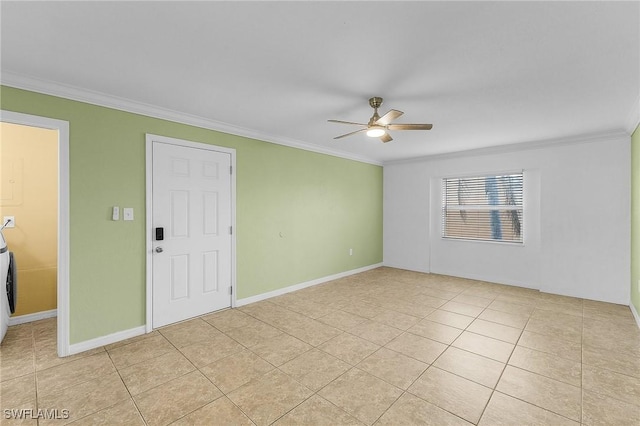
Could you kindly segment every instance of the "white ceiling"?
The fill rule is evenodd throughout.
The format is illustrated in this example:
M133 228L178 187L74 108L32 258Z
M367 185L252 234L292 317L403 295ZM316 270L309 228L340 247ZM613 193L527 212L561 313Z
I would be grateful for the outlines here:
M1 2L1 83L28 87L27 81L53 83L102 94L209 120L212 126L258 136L266 140L307 144L379 162L493 146L626 130L638 107L640 88L640 2L134 2ZM406 112L397 122L434 123L433 131L393 132L394 141L386 144L361 134L334 142L333 137L356 129L325 121L331 119L366 122L372 113L367 101L372 95L385 98L380 114L392 108Z

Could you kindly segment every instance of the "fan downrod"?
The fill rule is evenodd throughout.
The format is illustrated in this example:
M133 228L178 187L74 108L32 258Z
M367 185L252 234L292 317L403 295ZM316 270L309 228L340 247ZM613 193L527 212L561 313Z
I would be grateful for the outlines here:
M374 108L374 113L370 119L368 125L370 127L374 125L375 125L375 123L380 117L378 113L378 109L382 103L383 102L383 98L379 97L373 97L369 99L369 103L372 108Z

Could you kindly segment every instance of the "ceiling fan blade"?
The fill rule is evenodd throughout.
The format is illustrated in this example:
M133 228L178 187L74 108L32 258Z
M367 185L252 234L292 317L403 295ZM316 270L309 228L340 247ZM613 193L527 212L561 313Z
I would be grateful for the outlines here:
M390 130L431 130L432 128L432 124L391 124L386 127Z
M331 120L327 120L328 122L344 124L356 125L367 126L367 124L362 123L358 123L346 121L338 120L333 120L329 119Z
M365 127L364 129L356 130L356 131L345 134L335 137L333 138L335 139L339 139L356 134L362 132L366 131L367 130Z
M388 134L390 133L385 133L384 135L380 136L380 140L385 143L388 142L392 141L394 139Z
M387 125L405 113L401 112L403 111L394 110L390 110L376 121L375 124L385 126Z

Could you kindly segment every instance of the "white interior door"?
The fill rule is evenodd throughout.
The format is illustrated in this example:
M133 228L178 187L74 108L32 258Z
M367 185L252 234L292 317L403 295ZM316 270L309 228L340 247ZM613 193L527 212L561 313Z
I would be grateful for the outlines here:
M154 141L152 146L153 182L152 234L153 242L152 322L154 328L228 307L231 303L231 157L229 153L176 145ZM162 229L162 238L157 230Z

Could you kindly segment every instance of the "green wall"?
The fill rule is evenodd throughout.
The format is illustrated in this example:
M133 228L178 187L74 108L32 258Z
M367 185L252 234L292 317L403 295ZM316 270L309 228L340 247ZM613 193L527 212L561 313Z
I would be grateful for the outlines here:
M632 217L631 230L631 301L635 308L636 312L640 313L640 218L640 126L638 126L632 136L631 142L632 170L631 168L632 178L632 194L631 198L632 206L631 219Z
M71 344L144 325L145 318L145 133L150 133L237 149L237 210L236 214L237 248L237 298L244 298L314 279L382 262L382 167L311 152L65 99L2 86L0 90L0 107L6 110L64 120L70 123L70 337ZM110 221L111 206L134 207L136 220L132 222ZM353 256L349 256L349 248L353 248Z

